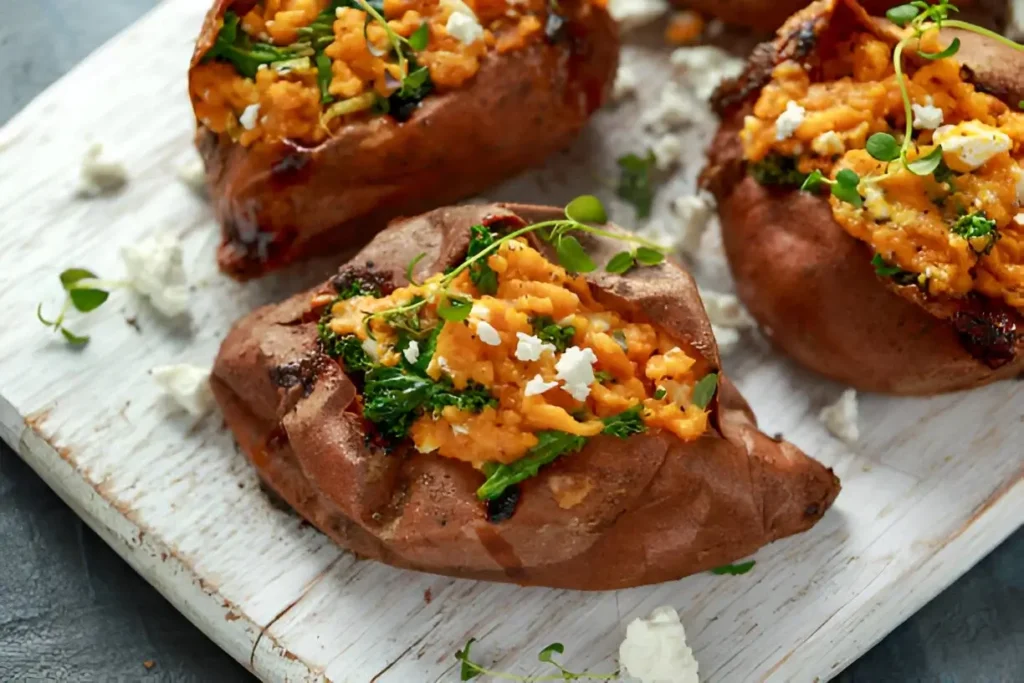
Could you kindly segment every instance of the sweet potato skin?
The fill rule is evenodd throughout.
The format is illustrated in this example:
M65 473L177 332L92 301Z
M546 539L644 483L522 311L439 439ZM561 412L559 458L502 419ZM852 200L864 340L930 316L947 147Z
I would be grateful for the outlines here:
M311 522L352 552L396 566L453 576L585 590L613 589L671 580L741 558L769 541L807 529L819 520L840 490L833 473L789 444L760 434L749 408L726 377L722 379L709 433L688 444L658 430L625 440L596 436L581 452L564 457L522 484L519 505L509 520L492 524L474 493L484 477L467 463L401 448L389 455L367 445L360 417L348 410L356 391L338 363L320 353L308 302L325 287L258 310L238 323L226 339L215 364L212 383L228 424L263 480ZM550 209L505 205L446 208L392 224L340 271L372 271L397 287L405 283L405 265L422 250L427 253L415 272L420 279L463 259L471 224L514 214L531 221L554 215ZM591 279L595 294L654 318L666 331L698 352L702 368L719 368L717 349L692 278L668 263L618 276L600 272ZM590 492L579 505L563 510L551 490L554 481L590 484ZM587 245L599 263L619 247L600 239Z
M775 42L757 47L746 72L736 82L724 85L714 98L724 122L709 149L709 162L700 180L718 199L724 245L737 286L737 294L775 346L809 369L861 390L900 394L923 395L970 388L1018 375L1024 370L1024 338L1017 334L1012 361L987 362L983 352L970 353L959 321L972 312L946 302L926 302L915 287L901 287L877 277L871 264L871 248L846 233L834 220L827 199L793 189L763 187L746 173L738 131L780 55L792 55L799 31L812 27L819 38L827 34L834 10L838 30L847 31L857 22L882 36L886 26L868 22L852 1L836 0L811 6L788 22ZM977 79L986 79L994 92L1017 93L1021 86L1010 82L1006 65L995 65L984 41L965 40L958 56ZM1007 315L1017 330L1024 331L1024 321L1008 308L978 301L983 316L990 310ZM1000 51L1002 60L1011 56Z
M618 62L618 29L603 7L578 0L560 3L566 22L559 37L502 54L490 53L473 79L458 90L429 96L405 123L386 115L348 123L319 146L307 147L291 141L242 147L198 124L196 143L205 163L209 193L224 236L216 258L222 271L238 279L250 278L299 260L363 244L392 217L413 214L468 197L543 161L547 156L569 145L594 111L606 101ZM212 45L222 16L233 0L219 0L207 16L192 62L193 69Z

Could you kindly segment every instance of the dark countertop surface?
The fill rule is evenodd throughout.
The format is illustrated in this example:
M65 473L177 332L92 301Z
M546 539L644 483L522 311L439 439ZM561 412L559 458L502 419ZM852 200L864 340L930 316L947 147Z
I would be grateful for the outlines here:
M197 630L109 548L5 445L0 442L0 681L215 681L225 683L255 679ZM940 681L944 683L1006 683L1024 681L1024 531L1018 530L1008 541L839 676L841 683L879 683L911 681ZM7 121L35 96L94 49L157 4L155 0L0 0L0 65L0 123Z

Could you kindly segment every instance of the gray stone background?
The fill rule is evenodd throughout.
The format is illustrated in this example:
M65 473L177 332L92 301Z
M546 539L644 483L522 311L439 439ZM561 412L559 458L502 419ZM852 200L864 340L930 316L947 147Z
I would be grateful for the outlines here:
M0 682L31 681L212 681L227 683L255 680L185 619L76 517L5 444L0 443ZM920 681L951 683L1024 682L1024 531L1018 530L1008 541L839 676L841 683L878 683ZM102 43L157 4L155 0L0 0L0 124L4 123L35 96Z

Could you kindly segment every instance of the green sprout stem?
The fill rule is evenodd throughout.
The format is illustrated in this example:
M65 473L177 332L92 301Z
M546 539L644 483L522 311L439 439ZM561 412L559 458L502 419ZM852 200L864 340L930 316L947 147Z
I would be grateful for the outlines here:
M390 26L385 18L365 0L354 0L363 10L383 27L396 54L399 66L403 74L407 73L406 62L406 58L402 49L402 44L409 42L403 37L398 35Z
M900 157L903 164L908 164L906 156L911 144L913 132L913 113L910 97L902 67L902 55L905 47L910 38L904 38L897 45L894 51L894 61L895 73L897 77L897 82L900 89L904 105L906 122L905 127L905 135L900 152Z
M596 674L586 673L576 674L569 672L559 665L555 664L562 673L539 676L522 676L488 669L479 665L469 659L461 661L480 674L499 679L515 681L522 683L543 683L553 681L562 681L585 678L592 680L615 680L619 678L619 672L608 674Z

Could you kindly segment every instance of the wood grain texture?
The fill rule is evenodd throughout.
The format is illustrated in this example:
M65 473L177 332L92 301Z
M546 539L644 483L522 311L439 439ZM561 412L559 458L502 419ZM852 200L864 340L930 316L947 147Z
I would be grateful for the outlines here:
M503 668L525 674L537 671L535 652L556 638L567 645L569 666L612 671L625 622L663 603L679 608L707 681L809 680L831 677L964 571L1024 521L1024 383L1004 383L971 393L928 399L863 398L861 424L864 436L853 450L832 440L814 418L820 406L837 396L839 388L805 374L754 343L726 362L769 433L778 431L837 470L845 488L834 509L810 532L759 551L755 570L742 577L695 576L672 584L599 594L497 586L400 571L351 557L268 500L216 416L190 421L161 398L146 373L153 365L183 361L209 364L231 321L256 304L281 297L323 277L332 264L321 263L242 287L215 274L212 256L218 235L205 205L174 179L174 165L191 154L191 119L183 80L192 40L205 9L203 0L170 0L81 64L0 131L0 204L4 209L0 286L11 321L0 338L0 433L95 530L221 647L265 680L402 681L455 680L453 654L469 636L479 637L478 654ZM122 274L116 248L163 229L183 236L195 297L190 320L169 322L123 291L102 309L71 327L95 338L83 351L73 351L31 319L36 302L59 306L58 270L76 264L115 278ZM561 203L614 173L614 157L638 144L631 127L638 105L628 104L600 115L578 144L543 169L488 193L492 198ZM78 160L88 140L100 141L125 161L132 180L120 194L87 202L72 198ZM690 160L659 198L659 207L691 185L711 121L701 116L686 134ZM665 66L665 52L630 44L626 56L648 72ZM652 77L641 94L649 100L660 86ZM141 333L125 323L137 315Z

